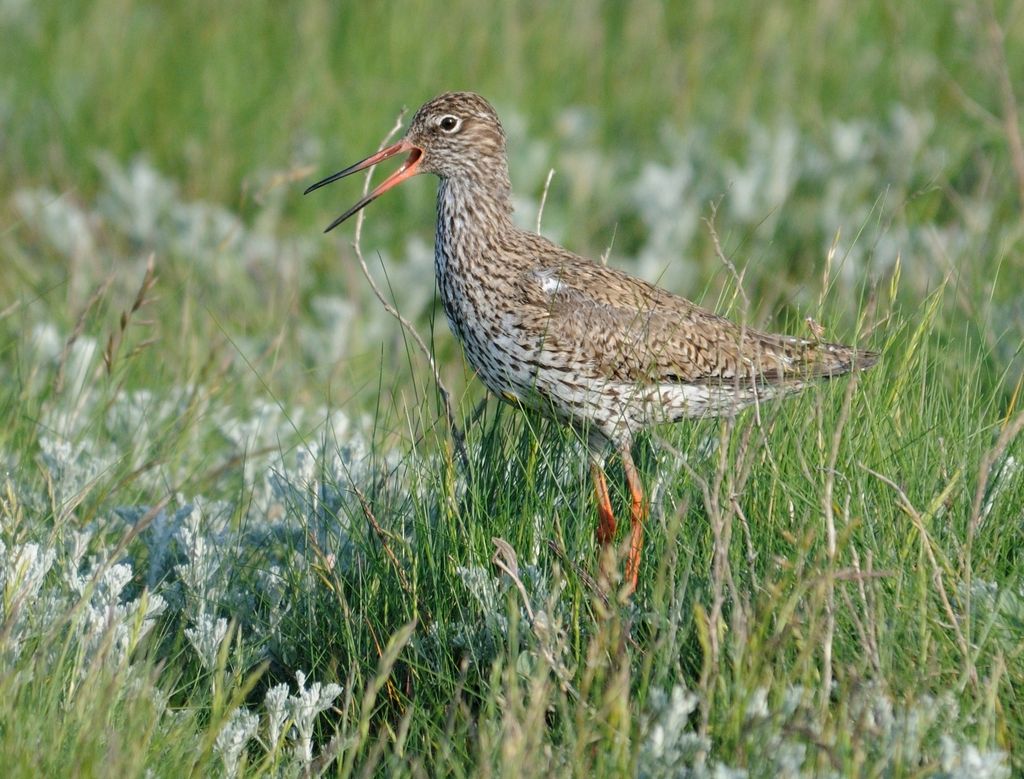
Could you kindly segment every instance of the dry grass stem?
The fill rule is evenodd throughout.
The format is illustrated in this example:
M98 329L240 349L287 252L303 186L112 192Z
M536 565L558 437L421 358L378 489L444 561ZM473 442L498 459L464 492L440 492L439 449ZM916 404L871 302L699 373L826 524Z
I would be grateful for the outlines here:
M743 284L743 279L745 272L738 272L734 264L724 251L715 225L718 209L718 202L713 201L710 203L711 215L703 219L709 231L716 255L720 261L729 271L736 285L737 293L741 296L743 303L742 320L744 328L751 307L750 300L745 291Z
M153 301L149 294L156 282L155 269L155 255L151 253L148 258L144 275L131 307L121 313L118 326L108 337L103 354L103 359L108 375L112 373L116 361L128 327L133 323L145 326L151 326L153 322L146 320L138 320L135 316L143 307ZM129 359L154 343L155 339L150 338L143 341L130 351L125 359Z
M551 182L555 173L555 169L551 168L548 173L544 185L540 202L538 209L536 221L536 232L540 235L541 229L542 217L548 195Z
M456 421L451 401L451 395L442 378L433 354L411 322L403 316L385 296L369 270L361 249L361 239L362 229L366 212L361 210L357 216L353 243L352 245L362 272L375 295L387 313L397 320L408 335L413 339L430 366L444 409L446 421L458 456L463 466L468 468L469 460L466 450L464 434ZM402 127L405 109L398 116L394 125L380 143L378 150L383 149ZM363 197L368 193L373 171L376 165L368 169L364 178Z

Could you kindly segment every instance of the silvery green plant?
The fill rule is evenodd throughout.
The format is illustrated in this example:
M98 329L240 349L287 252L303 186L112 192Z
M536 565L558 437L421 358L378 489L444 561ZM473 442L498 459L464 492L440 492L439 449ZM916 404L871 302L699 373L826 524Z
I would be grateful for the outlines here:
M109 651L117 664L126 663L141 640L155 627L157 619L164 613L167 605L160 595L144 591L138 597L129 599L125 595L125 590L133 578L133 568L127 563L112 564L95 560L83 575L69 569L68 576L72 588L86 603L78 624L79 649L83 661L80 666L84 673L88 663L101 651Z
M56 557L55 551L31 542L9 547L0 538L0 625L6 626L6 640L0 647L15 656L19 653L23 642L30 631L32 620L41 616L37 609L44 580Z
M299 691L294 695L289 697L286 703L289 716L298 733L298 740L295 746L295 753L302 764L307 765L313 760L312 741L315 719L322 713L330 708L333 702L341 693L342 689L338 684L332 683L324 685L319 682L312 682L307 689L305 672L297 671L295 676Z
M639 776L645 777L693 776L697 777L712 776L706 765L711 745L708 739L697 734L692 727L691 718L699 704L698 696L680 686L675 686L668 693L659 689L652 691L649 704L648 724L644 741L639 753Z
M251 739L255 736L259 723L259 715L240 707L234 710L223 725L214 742L214 749L221 758L226 776L233 776L237 774L241 754Z
M224 557L229 548L230 532L226 525L231 507L225 504L201 503L197 500L188 506L189 510L177 530L178 542L184 561L174 568L182 585L187 608L192 614L214 613L226 599L228 575L224 568Z
M14 203L22 217L32 222L57 254L71 260L80 261L96 253L97 241L94 234L97 226L97 215L83 208L71 197L61 197L52 191L40 189L21 189L14 194Z
M936 774L944 779L1009 779L1011 775L1011 768L1007 763L1006 753L992 750L984 751L971 744L964 744L949 735L943 735L940 740L940 759L941 773Z
M185 629L185 635L195 651L204 669L210 673L217 668L217 661L221 647L228 633L228 620L222 617L215 617L205 611L201 611L194 617L192 626Z
M52 490L52 499L59 516L82 495L93 486L100 475L115 462L115 457L110 452L100 452L88 439L74 443L69 439L46 435L39 438L40 460L47 471Z
M746 768L738 768L710 759L715 745L709 737L698 733L695 716L700 702L696 694L676 685L670 691L652 690L649 700L644 741L639 753L639 775L646 777L688 776L693 777L800 777L822 774L807 763L808 755L833 741L832 727L846 734L865 731L871 735L859 741L866 748L858 758L857 770L872 773L886 772L898 767L913 768L925 765L942 765L942 777L1001 779L1011 776L1006 754L997 750L983 750L955 735L959 730L961 712L951 694L933 698L928 695L898 706L878 685L869 684L851 692L849 709L842 712L843 719L829 727L819 717L805 688L789 686L774 705L766 688L758 688L748 696L741 733L741 753L747 756ZM839 778L839 770L823 774Z
M269 753L276 754L280 748L284 731L289 715L288 705L289 693L289 686L285 683L281 683L270 688L266 693L264 699L264 708L266 713L267 727L267 739L266 748Z
M108 155L100 154L96 160L104 177L104 188L97 202L98 211L108 224L136 243L189 260L214 272L228 259L244 267L280 265L303 268L314 252L312 241L306 238L277 239L272 233L277 221L259 223L251 229L234 213L222 206L198 200L186 201L181 198L174 183L162 175L141 157L125 167Z
M146 564L145 572L146 584L153 591L159 586L166 586L172 577L174 566L178 559L177 539L183 524L194 512L193 504L186 504L173 511L163 508L156 509L145 506L130 506L117 508L117 515L128 524L137 525L145 521L145 526L139 536L146 550Z
M508 632L508 620L505 614L504 602L508 584L480 566L459 566L456 571L463 586L471 597L478 618L448 626L445 632L456 646L468 650L478 662L489 660L500 645ZM436 630L433 634L436 640L442 637Z

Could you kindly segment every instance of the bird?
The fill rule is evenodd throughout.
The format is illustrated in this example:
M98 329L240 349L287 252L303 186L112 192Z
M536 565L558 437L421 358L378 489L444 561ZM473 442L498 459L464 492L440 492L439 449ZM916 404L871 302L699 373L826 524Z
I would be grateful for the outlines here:
M398 155L406 155L397 170L328 225L327 233L388 191L415 175L429 173L438 176L434 257L437 288L447 321L477 376L500 399L572 426L586 442L597 505L597 540L603 548L613 543L617 526L605 474L608 456L618 454L629 492L630 533L623 580L628 595L638 587L648 503L631 451L636 434L655 425L708 416L730 416L753 404L793 394L815 382L872 367L880 356L875 352L814 339L765 332L731 321L678 295L602 263L596 263L514 224L505 132L494 107L478 93L464 92L446 92L424 103L414 115L401 140L306 188L305 194Z

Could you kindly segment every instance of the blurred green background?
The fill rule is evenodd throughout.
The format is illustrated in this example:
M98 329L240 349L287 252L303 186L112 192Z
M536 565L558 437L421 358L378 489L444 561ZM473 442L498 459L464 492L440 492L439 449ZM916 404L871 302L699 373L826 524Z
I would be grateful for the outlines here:
M3 6L4 183L37 182L87 195L97 178L89 155L99 147L123 159L144 151L161 170L174 171L189 194L236 203L244 181L254 170L287 168L300 161L309 138L321 139L329 156L348 157L374 143L402 105L414 107L440 91L469 88L526 117L529 133L547 135L566 106L582 106L596 112L599 143L653 156L664 126L707 125L725 149L739 147L752 119L790 118L807 130L822 132L832 119L871 117L895 103L940 114L965 115L965 97L992 112L998 108L998 82L983 68L990 53L981 4L852 2L723 4L714 2L512 2L496 8L475 2L421 3L220 2L141 3L134 0L34 4L9 0ZM995 151L1001 137L977 117L973 139L963 138L961 122L940 123L940 139L952 150ZM1009 46L1014 73L1019 73L1019 55Z

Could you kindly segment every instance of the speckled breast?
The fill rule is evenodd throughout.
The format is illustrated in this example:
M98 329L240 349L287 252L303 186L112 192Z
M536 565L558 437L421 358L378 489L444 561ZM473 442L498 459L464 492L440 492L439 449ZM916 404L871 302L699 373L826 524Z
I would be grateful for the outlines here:
M503 311L496 292L492 291L487 283L449 273L444 257L438 257L438 284L443 307L451 330L463 347L466 359L488 389L504 399L536 405L536 366L525 333L520 332L510 313Z

